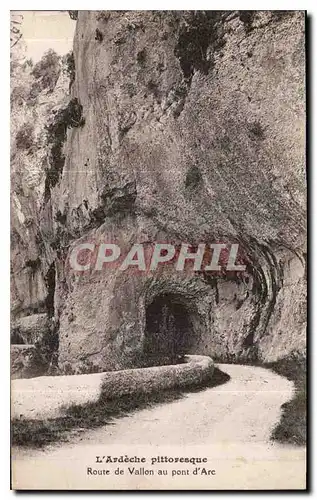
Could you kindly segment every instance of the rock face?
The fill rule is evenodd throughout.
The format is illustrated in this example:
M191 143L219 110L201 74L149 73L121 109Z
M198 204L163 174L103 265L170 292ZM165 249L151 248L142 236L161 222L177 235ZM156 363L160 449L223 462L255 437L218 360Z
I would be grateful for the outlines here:
M53 252L56 272L55 317L59 324L59 365L64 371L111 370L136 366L150 341L152 316L163 320L162 302L170 308L167 317L182 315L187 353L206 354L223 361L248 360L273 360L305 347L306 188L305 184L304 13L178 11L160 12L95 12L79 11L74 44L75 78L72 87L64 162L56 154L50 167L56 174L53 182L48 182L44 210L50 210L54 244ZM134 243L168 242L189 244L224 242L239 244L247 266L244 276L175 272L169 267L158 273L127 271L106 267L101 271L74 273L69 266L69 254L78 242L117 242L124 253ZM41 236L48 246L51 239L48 233Z

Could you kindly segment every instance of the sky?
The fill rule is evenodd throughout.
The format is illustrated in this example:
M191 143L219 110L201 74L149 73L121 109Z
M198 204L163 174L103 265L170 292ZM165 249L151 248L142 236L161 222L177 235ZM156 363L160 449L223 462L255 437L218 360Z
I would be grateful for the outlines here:
M17 11L12 14L18 17L23 16L21 27L22 36L27 47L27 58L32 58L33 62L37 62L49 48L54 49L59 55L64 55L72 49L74 32L75 30L76 22L71 19L67 11Z

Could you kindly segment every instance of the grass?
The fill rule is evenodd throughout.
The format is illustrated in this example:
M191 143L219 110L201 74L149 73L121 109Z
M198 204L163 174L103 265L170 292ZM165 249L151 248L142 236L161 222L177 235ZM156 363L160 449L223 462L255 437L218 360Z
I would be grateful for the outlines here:
M291 401L282 404L282 413L280 421L273 430L272 435L272 439L281 443L285 443L299 445L306 445L307 421L306 423L307 415L306 382L306 357L297 353L293 353L288 358L284 358L276 362L266 364L265 366L280 375L285 377L293 382L295 386L295 392Z
M97 402L84 405L73 405L65 410L65 415L59 418L42 420L28 419L13 419L11 426L11 444L26 447L39 448L54 442L68 441L70 437L84 429L91 429L111 424L112 419L124 416L136 411L159 404L171 402L180 399L188 392L195 392L226 383L231 377L217 368L215 368L212 376L209 381L205 383L203 387L191 386L182 391L177 389L153 392L148 394L140 393L126 396L115 399L100 398Z
M282 414L279 422L273 430L271 437L272 440L283 444L306 445L307 421L307 403L306 384L307 380L306 375L307 362L305 354L294 351L286 357L274 362L265 363L259 360L245 360L241 361L237 358L225 359L227 360L213 358L215 363L229 363L263 367L269 369L293 382L295 386L295 392L293 398L281 406Z

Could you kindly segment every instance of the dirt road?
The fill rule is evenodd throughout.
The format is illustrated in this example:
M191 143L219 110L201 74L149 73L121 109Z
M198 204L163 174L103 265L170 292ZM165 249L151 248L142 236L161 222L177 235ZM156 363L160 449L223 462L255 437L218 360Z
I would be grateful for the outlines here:
M281 405L292 397L293 383L268 370L256 367L236 365L218 365L221 370L229 374L231 378L226 384L195 393L186 394L183 399L142 410L116 421L111 425L78 436L70 443L51 446L42 451L13 449L13 486L31 489L35 487L43 489L52 487L82 489L100 488L133 489L164 488L181 489L300 489L305 487L305 449L300 447L284 446L270 442L271 431L279 419ZM156 462L152 463L152 458L159 457L206 457L207 461L196 474L195 463ZM122 455L146 457L146 463L98 463L96 456L106 456L118 457ZM119 465L124 470L123 474L114 474ZM158 469L167 471L166 475L159 475Z

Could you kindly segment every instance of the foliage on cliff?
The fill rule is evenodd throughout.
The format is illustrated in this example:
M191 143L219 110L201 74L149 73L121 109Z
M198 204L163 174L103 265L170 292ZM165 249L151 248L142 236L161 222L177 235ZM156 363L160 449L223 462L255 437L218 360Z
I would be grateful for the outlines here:
M49 155L51 146L47 129L60 109L67 108L69 101L69 87L71 67L67 57L63 58L52 50L48 50L36 64L26 57L23 45L11 54L11 197L12 214L11 223L12 236L11 240L12 302L12 316L42 312L47 312L46 303L47 295L51 293L47 287L46 275L53 257L43 236L43 226L52 226L48 216L42 214Z

